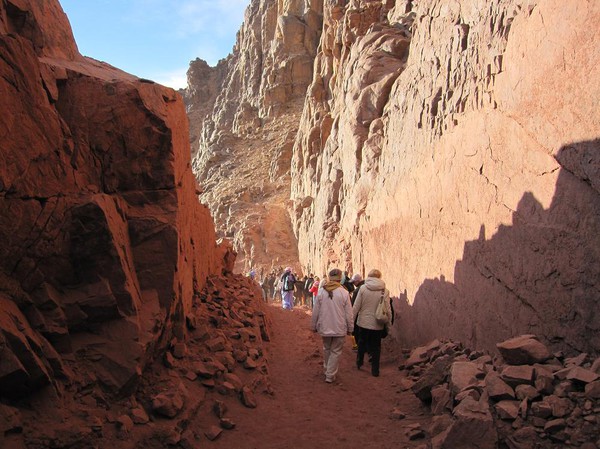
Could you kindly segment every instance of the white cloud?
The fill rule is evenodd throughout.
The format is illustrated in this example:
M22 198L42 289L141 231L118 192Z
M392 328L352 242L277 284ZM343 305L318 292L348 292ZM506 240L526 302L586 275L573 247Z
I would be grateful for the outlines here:
M165 86L170 87L174 89L181 89L187 87L187 68L180 69L168 72L160 73L153 77L153 81Z

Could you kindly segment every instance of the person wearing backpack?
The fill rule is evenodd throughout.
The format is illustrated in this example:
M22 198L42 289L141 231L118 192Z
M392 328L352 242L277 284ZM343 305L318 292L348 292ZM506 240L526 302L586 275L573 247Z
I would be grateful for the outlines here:
M282 305L283 309L293 310L294 304L294 291L296 280L295 276L293 275L291 267L286 267L283 274L281 278L281 285Z
M313 310L311 322L311 329L321 335L323 343L323 365L326 383L331 383L335 381L338 370L339 362L346 336L351 335L354 325L349 293L341 285L342 271L334 267L329 273L328 280L318 291Z
M371 372L374 377L379 377L379 370L381 347L381 342L392 315L389 297L389 290L385 288L385 283L381 278L382 274L379 270L374 269L369 272L364 284L359 290L353 306L353 313L359 328L358 335L358 348L356 365L359 370L362 367L365 353L371 354Z

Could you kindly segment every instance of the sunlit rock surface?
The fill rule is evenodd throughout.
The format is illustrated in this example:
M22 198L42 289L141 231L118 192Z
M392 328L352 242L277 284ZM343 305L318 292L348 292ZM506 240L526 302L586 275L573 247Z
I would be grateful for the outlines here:
M191 125L191 142L194 159L193 167L202 189L201 200L208 205L215 219L218 235L231 238L238 253L237 271L258 267L266 269L293 264L299 268L296 244L288 211L290 192L290 159L307 87L312 79L312 63L317 51L322 25L322 2L259 0L250 2L232 54L212 69L202 60L193 61L188 72L188 88L185 93Z
M600 348L598 291L600 272L599 124L600 115L596 100L600 93L598 61L600 4L590 1L564 3L557 0L523 1L359 1L325 2L323 32L293 154L291 174L294 228L299 242L299 257L304 267L317 271L334 264L362 274L374 267L380 268L393 294L401 296L398 334L404 344L423 343L437 336L453 337L479 347L493 348L495 343L516 334L535 332L557 347L596 351Z

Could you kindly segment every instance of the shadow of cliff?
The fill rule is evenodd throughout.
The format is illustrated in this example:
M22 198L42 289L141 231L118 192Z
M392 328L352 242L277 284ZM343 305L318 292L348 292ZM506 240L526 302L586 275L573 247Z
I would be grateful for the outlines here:
M478 239L465 243L463 257L455 263L454 282L447 282L443 275L438 279L426 279L416 293L413 305L409 305L405 293L396 301L398 314L396 333L402 345L409 346L422 344L435 338L449 338L458 340L475 348L494 350L497 342L524 333L536 334L554 349L600 353L600 139L575 143L561 148L555 158L561 166L551 204L546 210L530 191L523 195L512 218L512 226L501 225L493 236L486 239L486 229L482 225Z

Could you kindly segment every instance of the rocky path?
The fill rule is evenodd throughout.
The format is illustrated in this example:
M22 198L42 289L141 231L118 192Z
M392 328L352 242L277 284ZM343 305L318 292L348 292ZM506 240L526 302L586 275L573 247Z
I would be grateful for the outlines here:
M240 410L230 410L235 417L237 425L235 430L227 432L209 445L214 448L273 449L293 448L297 449L320 448L395 448L416 447L421 443L409 440L407 433L411 425L428 420L428 412L410 392L402 392L400 386L402 373L398 369L397 357L383 348L380 377L375 378L370 375L368 364L359 372L354 365L354 355L349 337L342 357L337 381L332 384L325 383L322 371L322 353L320 337L309 330L310 312L301 308L291 312L282 310L277 304L268 307L271 323L271 342L266 344L273 395L257 396L258 408L249 410L240 405ZM394 409L402 411L407 416L400 420L392 416Z

